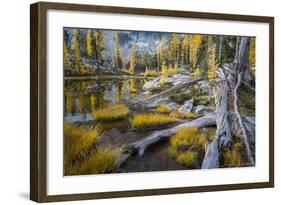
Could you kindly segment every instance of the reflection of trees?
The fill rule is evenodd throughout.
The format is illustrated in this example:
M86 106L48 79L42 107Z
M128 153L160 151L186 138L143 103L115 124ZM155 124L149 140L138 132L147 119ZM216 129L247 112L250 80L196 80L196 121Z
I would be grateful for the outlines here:
M142 80L129 79L125 80L115 79L114 80L110 79L106 80L100 79L93 80L65 80L65 92L64 90L65 97L65 113L70 113L74 114L77 113L81 113L85 115L92 112L97 109L102 108L110 104L121 103L125 100L126 101L133 100L136 96L137 89L141 88L144 81Z
M75 112L74 100L73 97L70 92L65 92L65 106L66 112L74 114Z
M135 99L136 93L137 89L136 91L135 80L136 79L129 79L129 84L130 94L131 100Z
M117 81L116 86L117 87L116 94L116 102L120 104L122 100L122 84L123 84L121 80L119 81Z

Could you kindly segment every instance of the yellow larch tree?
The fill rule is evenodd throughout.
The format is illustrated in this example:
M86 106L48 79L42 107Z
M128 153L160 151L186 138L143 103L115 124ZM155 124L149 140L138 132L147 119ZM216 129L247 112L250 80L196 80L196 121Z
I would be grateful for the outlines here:
M179 35L175 33L174 32L171 36L171 40L170 55L171 59L174 64L177 63L178 63L180 51L180 42Z
M212 82L216 79L218 67L219 64L216 58L216 50L214 46L211 48L210 49L208 63L208 73L207 71L208 76L208 80L211 82Z
M92 39L93 41L92 36L92 31L90 30L88 30L87 35L87 51L88 57L92 57L93 55L93 50Z
M117 68L119 68L119 60L120 56L119 45L119 37L117 32L114 37L114 58L113 65Z
M136 47L135 43L133 43L130 50L130 66L129 71L131 74L135 74L135 70L136 58Z
M67 48L65 41L64 44L64 65L66 69L69 69L70 64L69 55L68 46Z
M255 67L256 55L256 51L255 38L251 38L250 41L250 46L249 59L249 63L251 67Z
M181 58L182 64L187 64L188 62L189 49L191 41L190 39L190 35L184 35L184 39L183 37L181 48L182 48L181 51Z
M194 34L196 35L193 35L192 43L190 49L191 65L192 63L193 68L195 68L197 63L198 57L198 53L200 48L202 44L202 42L203 36L198 34Z
M79 33L78 29L74 29L73 34L73 47L74 53L75 63L78 68L79 70L80 68L79 69L80 64L79 66L80 60L80 52L79 37Z

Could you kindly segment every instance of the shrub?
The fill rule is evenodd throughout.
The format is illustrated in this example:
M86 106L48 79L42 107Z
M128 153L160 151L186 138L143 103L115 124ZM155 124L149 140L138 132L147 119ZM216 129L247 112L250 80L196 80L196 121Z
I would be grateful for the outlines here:
M167 105L160 105L156 108L156 112L161 113L168 113L169 111Z
M94 117L96 120L105 121L111 121L123 119L129 114L129 108L125 105L121 104L117 104L110 107L97 110L93 112Z
M106 146L108 147L98 147L98 149L90 156L81 163L80 167L79 174L97 174L110 173L115 171L117 167L117 159L120 157L122 150L121 148L114 148L110 146Z
M135 115L132 121L132 123L133 127L140 128L151 127L159 125L161 125L169 123L176 122L178 119L174 117L166 115L158 114L137 114L139 115Z
M99 137L101 134L100 130L96 127L93 129L91 129L83 127L78 127L73 124L64 122L64 155L65 161L72 161L80 155L87 151L88 149L94 145L99 141Z
M196 153L191 151L186 151L188 152L181 153L176 157L176 161L177 163L190 168L195 166L196 161L197 159L197 155Z

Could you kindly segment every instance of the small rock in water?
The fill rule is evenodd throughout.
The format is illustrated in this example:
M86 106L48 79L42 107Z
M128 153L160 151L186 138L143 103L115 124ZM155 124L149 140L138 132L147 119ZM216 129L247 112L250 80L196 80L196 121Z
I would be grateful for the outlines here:
M193 107L193 99L191 99L189 100L184 102L184 103L178 110L179 112L185 114L190 113Z

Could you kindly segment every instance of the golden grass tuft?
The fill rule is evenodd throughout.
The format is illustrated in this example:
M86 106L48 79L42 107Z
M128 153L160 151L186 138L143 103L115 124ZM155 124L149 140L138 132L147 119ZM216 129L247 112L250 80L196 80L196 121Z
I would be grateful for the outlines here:
M82 127L78 127L74 124L65 122L64 125L64 153L65 161L71 161L78 157L80 155L87 151L91 146L95 145L99 141L99 137L101 134L100 130L96 127L93 129Z
M191 146L204 147L206 140L204 134L202 134L198 128L194 127L190 127L186 128L182 128L172 137L170 141L172 146L177 148L181 146Z
M106 146L108 147L98 147L98 148L92 155L87 158L81 163L79 173L82 174L98 174L111 173L115 171L117 167L117 159L120 157L122 150L121 148L114 148L110 146Z
M161 125L169 123L176 122L178 119L174 117L166 115L160 114L139 114L135 115L132 121L132 123L133 127L138 128L142 128L151 127L159 125Z
M180 112L176 110L172 111L170 114L170 116L175 117L181 119L193 119L197 117L195 114L191 113L189 113L185 114Z
M176 161L179 164L190 168L194 167L197 159L197 155L196 153L191 151L186 151L188 152L181 153L177 156Z
M191 113L187 113L185 114L186 118L191 119L193 119L197 117L196 115L190 112Z
M123 119L129 114L129 108L125 105L121 104L117 104L110 107L97 110L93 112L94 118L99 121L111 121Z
M195 164L197 160L197 155L195 152L190 150L202 151L204 147L206 142L206 138L203 132L202 134L199 129L194 127L190 127L188 128L181 128L175 135L171 137L170 141L170 145L167 150L167 154L171 157L175 159L177 163L190 168L195 166Z
M231 151L226 151L223 155L224 165L227 167L237 167L241 166L242 162L241 156L239 152L235 150L229 150Z
M169 112L167 105L161 104L163 105L159 105L156 109L156 112L161 113L163 113L164 114Z

